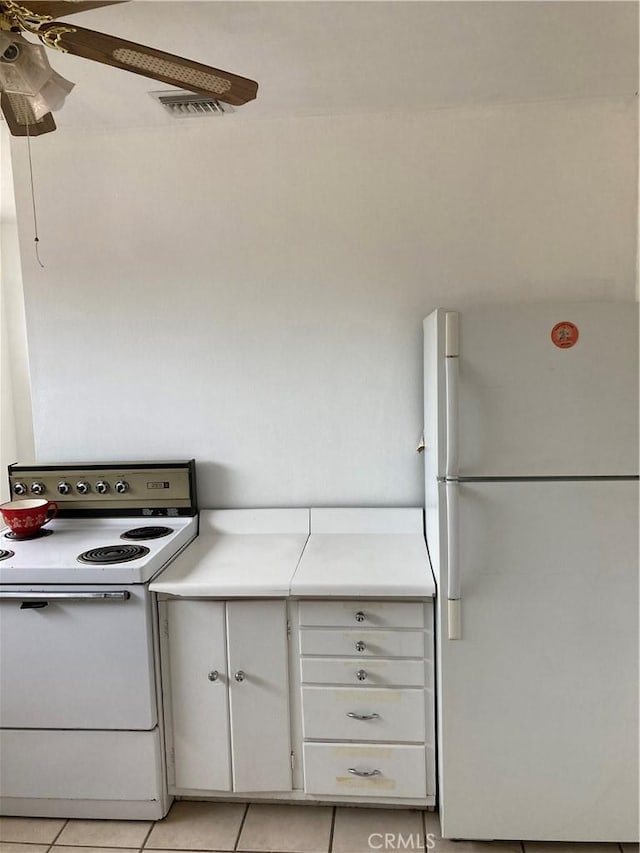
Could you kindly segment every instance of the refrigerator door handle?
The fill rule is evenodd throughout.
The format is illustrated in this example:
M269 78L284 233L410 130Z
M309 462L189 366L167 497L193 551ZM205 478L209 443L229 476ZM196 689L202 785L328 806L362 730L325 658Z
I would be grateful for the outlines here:
M458 475L458 407L459 363L459 349L458 316L457 312L447 312L445 316L445 379L446 409L446 450L445 473L446 479L455 479Z
M448 606L448 640L462 639L461 610L461 587L459 553L459 512L458 508L459 490L459 485L457 481L447 481L445 485L447 520L447 548L448 582L447 590Z

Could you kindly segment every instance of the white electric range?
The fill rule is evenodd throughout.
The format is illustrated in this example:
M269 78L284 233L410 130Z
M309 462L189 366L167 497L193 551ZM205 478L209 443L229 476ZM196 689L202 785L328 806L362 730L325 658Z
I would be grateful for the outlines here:
M0 813L11 815L138 819L163 817L169 805L163 771L157 671L157 622L148 585L196 536L198 521L195 494L195 468L193 460L185 462L78 464L59 466L10 466L9 476L12 495L37 494L59 503L59 515L31 539L17 539L5 528L0 536Z

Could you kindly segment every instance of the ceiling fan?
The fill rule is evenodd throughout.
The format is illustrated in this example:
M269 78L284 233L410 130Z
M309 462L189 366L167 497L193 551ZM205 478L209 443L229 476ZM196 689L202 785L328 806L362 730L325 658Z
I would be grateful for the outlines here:
M54 71L49 64L47 53L42 46L25 38L22 33L33 34L45 46L135 73L233 105L241 105L256 97L258 85L255 81L146 46L56 20L70 14L127 1L123 0L24 0L24 4L11 0L0 0L0 106L12 135L21 136L37 136L57 129L51 112L59 109L73 85Z

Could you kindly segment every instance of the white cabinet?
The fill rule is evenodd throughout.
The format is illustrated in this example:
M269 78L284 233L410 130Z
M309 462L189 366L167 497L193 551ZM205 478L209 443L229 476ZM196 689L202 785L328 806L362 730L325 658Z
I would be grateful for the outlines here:
M176 794L192 791L274 792L291 790L291 770L286 601L279 600L225 601L170 599L159 604L163 626L163 679L167 726L169 787Z
M311 796L368 799L376 802L409 799L433 805L435 794L433 631L433 606L431 602L335 600L300 601L298 609L304 779L304 791Z
M169 792L176 795L229 800L314 801L424 807L435 805L433 651L433 583L422 528L422 511L413 509L323 509L206 511L200 515L200 536L150 587L159 597L163 692Z

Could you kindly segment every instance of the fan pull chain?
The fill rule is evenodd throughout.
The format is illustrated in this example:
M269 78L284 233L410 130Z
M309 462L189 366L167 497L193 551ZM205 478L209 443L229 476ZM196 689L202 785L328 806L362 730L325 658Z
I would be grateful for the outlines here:
M38 262L41 268L44 268L44 264L40 261L38 246L39 241L38 232L36 209L33 174L32 163L29 128L28 122L26 125L27 132L26 134L27 140L28 158L29 164L32 205L34 224L34 233L35 255Z

